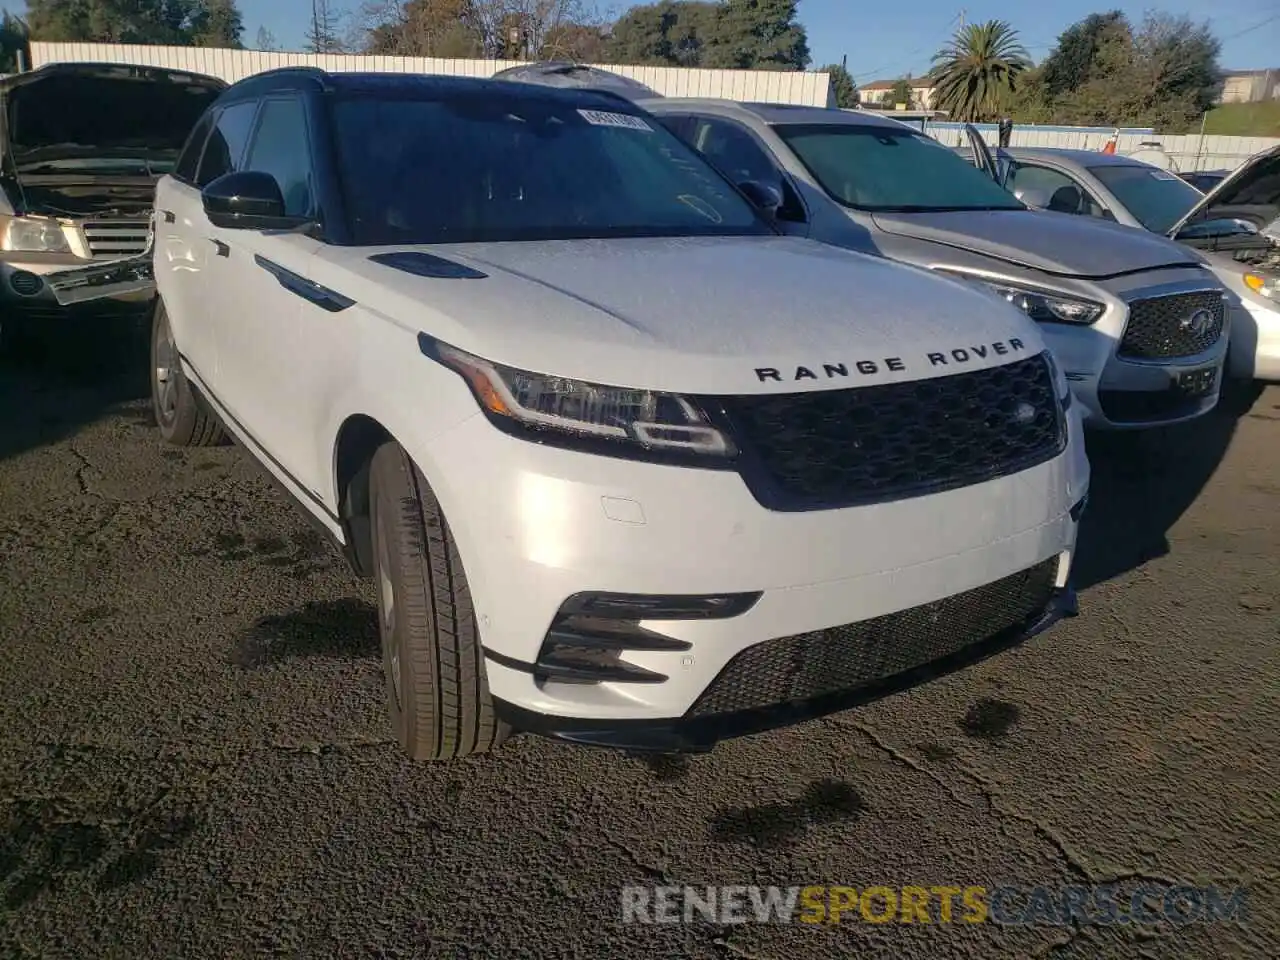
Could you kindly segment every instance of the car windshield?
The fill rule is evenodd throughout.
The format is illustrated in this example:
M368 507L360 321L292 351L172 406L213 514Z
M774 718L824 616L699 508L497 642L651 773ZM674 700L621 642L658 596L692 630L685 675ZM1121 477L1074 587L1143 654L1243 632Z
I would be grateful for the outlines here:
M334 102L334 125L354 243L362 245L665 236L768 235L774 232L744 198L698 156L665 129L621 103L607 110L580 108L585 101L490 92L438 100L353 92Z
M824 189L839 203L856 209L875 212L927 212L981 210L1022 210L1027 208L984 173L939 142L910 130L870 124L779 124L774 129Z
M1174 174L1146 165L1108 164L1090 167L1089 170L1144 227L1156 233L1165 234L1196 205L1203 199L1203 194Z

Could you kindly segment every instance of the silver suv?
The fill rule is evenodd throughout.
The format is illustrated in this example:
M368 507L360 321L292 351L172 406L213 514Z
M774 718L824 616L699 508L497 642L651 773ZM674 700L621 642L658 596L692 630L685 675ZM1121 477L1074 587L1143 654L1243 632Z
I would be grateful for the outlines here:
M1222 286L1194 251L1167 239L1104 222L1030 209L993 181L994 161L974 130L977 166L905 124L866 112L700 99L662 98L641 101L641 105L720 168L761 206L767 207L783 231L921 266L983 286L1018 306L1041 325L1043 335L1062 364L1091 426L1116 429L1140 428L1194 419L1217 405L1231 314Z

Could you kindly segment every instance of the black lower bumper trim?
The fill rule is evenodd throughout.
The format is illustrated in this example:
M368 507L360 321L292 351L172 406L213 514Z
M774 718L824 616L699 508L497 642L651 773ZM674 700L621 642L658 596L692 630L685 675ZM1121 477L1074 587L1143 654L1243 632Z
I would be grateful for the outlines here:
M1025 623L943 658L883 680L809 700L729 714L695 718L604 720L555 716L531 711L496 698L494 704L499 716L517 730L547 736L579 744L658 753L707 752L722 740L758 733L849 709L895 694L972 665L1046 631L1063 618L1078 615L1077 595L1070 586L1055 591L1045 610Z

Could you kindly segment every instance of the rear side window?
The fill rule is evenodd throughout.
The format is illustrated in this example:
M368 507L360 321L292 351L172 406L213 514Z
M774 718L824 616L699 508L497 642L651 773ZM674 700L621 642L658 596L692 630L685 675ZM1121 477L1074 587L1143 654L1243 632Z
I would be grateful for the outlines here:
M213 124L214 115L213 111L209 111L200 119L191 133L175 168L174 175L177 179L187 183L195 183L200 159L206 141Z
M285 202L285 213L290 216L306 216L312 213L311 168L311 152L304 104L295 98L265 100L257 129L244 169L269 173L276 179Z
M207 142L199 168L197 185L203 187L225 174L238 170L251 132L258 103L254 101L232 104L222 111Z

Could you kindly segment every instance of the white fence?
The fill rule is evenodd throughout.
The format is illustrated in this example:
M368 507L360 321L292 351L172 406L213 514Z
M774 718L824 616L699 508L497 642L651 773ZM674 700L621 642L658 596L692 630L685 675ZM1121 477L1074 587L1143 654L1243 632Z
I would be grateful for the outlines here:
M264 71L289 66L314 66L332 72L372 71L486 77L523 61L450 59L349 55L325 55L204 48L109 44L32 42L31 47L33 68L56 62L110 62L186 70L217 77L231 83ZM829 74L818 72L692 69L668 67L600 65L606 69L637 80L665 96L693 96L826 106L831 95Z
M1122 132L1117 141L1117 153L1123 155L1137 151L1142 144L1159 143L1179 172L1202 170L1233 169L1258 153L1280 145L1280 138L1226 136L1166 135L1143 132ZM1014 126L1011 139L1011 146L1092 150L1101 150L1114 132L1114 128L1083 128ZM947 145L956 146L965 144L961 125L935 123L930 125L930 132ZM998 141L996 125L977 125L985 141L994 148Z
M32 67L58 62L112 62L187 70L218 77L230 83L258 73L286 66L316 66L332 72L371 71L487 77L520 61L285 53L207 48L85 43L31 43ZM833 106L829 75L821 72L784 72L696 69L644 66L600 65L607 69L639 81L665 96L692 96L818 106ZM1260 151L1280 145L1280 138L1183 135L1178 136L1141 131L1121 133L1117 153L1134 152L1143 142L1159 142L1180 171L1234 168ZM1090 128L1014 126L1012 145L1100 150L1112 132L1112 128ZM963 143L959 124L932 124L929 131L951 146ZM988 143L996 143L996 126L978 126Z

